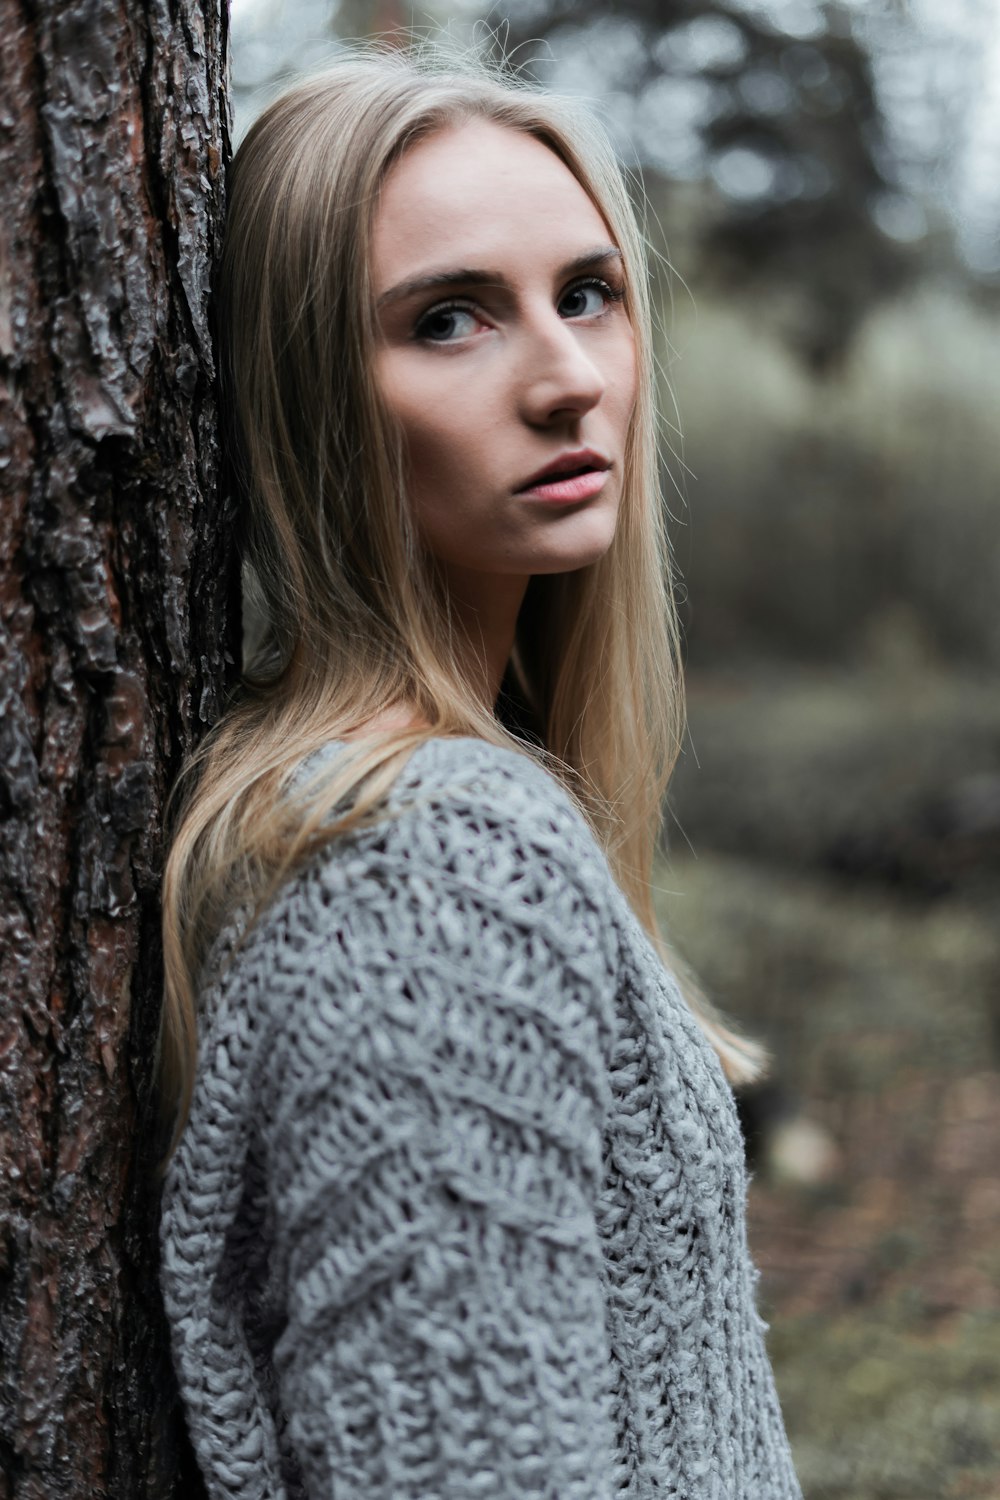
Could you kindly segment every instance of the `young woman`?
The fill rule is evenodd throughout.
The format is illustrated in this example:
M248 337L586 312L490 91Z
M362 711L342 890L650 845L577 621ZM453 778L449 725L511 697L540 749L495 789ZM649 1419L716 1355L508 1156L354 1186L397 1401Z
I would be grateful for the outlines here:
M615 158L597 128L566 105L482 71L362 53L286 93L253 126L234 161L219 310L234 455L245 512L244 558L265 622L242 689L197 756L166 872L164 1071L178 1123L164 1187L162 1281L187 1422L210 1496L335 1500L611 1500L611 1496L783 1500L799 1493L763 1341L745 1235L743 1150L729 1083L753 1075L756 1056L677 985L655 929L648 881L662 795L679 740L681 694L656 477L649 314L642 244Z

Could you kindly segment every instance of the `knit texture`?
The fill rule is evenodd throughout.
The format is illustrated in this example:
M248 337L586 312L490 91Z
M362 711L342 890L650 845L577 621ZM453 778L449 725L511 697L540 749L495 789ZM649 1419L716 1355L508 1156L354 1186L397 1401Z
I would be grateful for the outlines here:
M239 914L213 947L200 985L200 1061L191 1115L168 1173L162 1215L162 1284L189 1433L212 1500L647 1500L800 1500L754 1298L745 1227L746 1181L738 1117L718 1062L621 892L586 822L559 783L527 756L466 739L432 741L416 750L391 795L392 815L325 848L285 884L232 959Z

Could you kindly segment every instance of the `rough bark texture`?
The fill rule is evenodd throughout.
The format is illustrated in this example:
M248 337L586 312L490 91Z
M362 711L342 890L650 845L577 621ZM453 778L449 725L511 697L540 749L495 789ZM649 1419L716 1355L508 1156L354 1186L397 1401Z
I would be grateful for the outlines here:
M6 194L0 238L0 1108L0 1496L28 1500L140 1499L198 1493L184 1449L157 1290L150 1063L160 995L158 892L164 796L183 756L216 713L236 652L238 618L228 519L219 496L209 285L221 213L228 126L226 86L227 15L209 0L0 0L0 173Z

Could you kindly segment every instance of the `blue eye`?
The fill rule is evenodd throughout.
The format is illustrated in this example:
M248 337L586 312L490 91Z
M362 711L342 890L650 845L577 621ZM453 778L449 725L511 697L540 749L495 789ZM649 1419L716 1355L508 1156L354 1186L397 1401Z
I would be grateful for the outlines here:
M591 316L598 314L605 310L609 303L621 301L624 295L623 290L614 288L601 278L592 278L568 288L559 305L565 316L572 318Z
M446 342L471 335L478 320L472 311L459 305L444 305L432 309L420 319L414 332L418 338L434 342Z

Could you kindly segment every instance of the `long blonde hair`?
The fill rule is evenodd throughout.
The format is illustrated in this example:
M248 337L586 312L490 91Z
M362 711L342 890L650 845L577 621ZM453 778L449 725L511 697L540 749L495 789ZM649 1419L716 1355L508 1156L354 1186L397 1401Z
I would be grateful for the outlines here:
M643 242L620 167L602 130L579 108L531 89L472 58L460 62L364 48L282 94L253 124L233 161L218 297L222 377L235 475L243 509L241 547L246 581L262 602L264 626L236 696L185 767L163 891L165 995L160 1042L161 1074L177 1141L189 1108L197 1057L196 993L205 955L236 904L261 911L288 872L316 848L375 814L411 751L431 736L468 735L541 757L579 801L641 921L660 946L649 881L664 795L683 731L682 679L658 477L650 309ZM624 258L626 297L639 362L639 389L623 465L623 495L616 537L604 558L576 572L531 581L511 665L541 727L544 749L533 750L484 707L463 672L447 602L407 510L401 438L380 401L372 370L376 333L369 271L373 213L386 170L415 140L470 117L481 117L536 136L559 156L600 210ZM362 739L296 801L288 785L306 755L401 703L415 707L419 723ZM758 1050L722 1027L692 984L687 996L734 1082L756 1074Z

